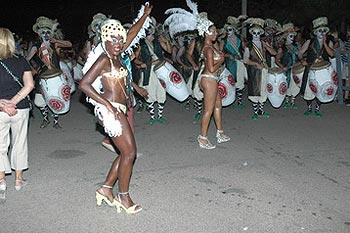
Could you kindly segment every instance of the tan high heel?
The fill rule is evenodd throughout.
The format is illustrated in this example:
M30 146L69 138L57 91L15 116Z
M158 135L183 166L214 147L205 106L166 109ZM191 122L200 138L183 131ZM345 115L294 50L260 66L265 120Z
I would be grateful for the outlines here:
M96 204L99 206L101 206L103 201L105 201L105 203L112 207L115 206L116 206L116 201L114 198L112 203L111 201L110 201L105 194L103 188L113 189L113 187L111 186L106 185L102 185L102 189L98 189L104 194L102 194L97 191L96 192Z
M141 205L137 204L135 204L127 208L123 205L121 199L120 200L120 195L129 195L128 191L123 193L119 193L117 196L118 200L115 199L116 203L117 213L121 213L121 209L122 209L128 214L135 214L141 211L142 211L142 209Z

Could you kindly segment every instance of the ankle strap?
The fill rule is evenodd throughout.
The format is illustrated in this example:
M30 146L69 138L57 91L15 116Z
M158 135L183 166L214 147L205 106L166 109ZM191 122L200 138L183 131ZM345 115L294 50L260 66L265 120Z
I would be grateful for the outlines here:
M209 139L205 136L200 135L199 134L198 139L206 140Z
M222 130L217 129L217 133L223 133L225 131L221 129Z
M104 188L106 188L113 189L113 186L105 185L105 184L101 186Z
M119 192L118 195L129 195L129 192Z

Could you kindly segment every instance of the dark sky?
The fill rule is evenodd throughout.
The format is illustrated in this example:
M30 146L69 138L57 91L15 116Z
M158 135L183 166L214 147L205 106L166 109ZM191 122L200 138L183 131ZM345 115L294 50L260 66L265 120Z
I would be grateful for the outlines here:
M145 1L135 0L86 0L82 1L66 0L50 0L34 1L36 0L21 2L24 0L1 0L0 26L7 27L12 31L21 35L28 34L33 37L32 27L37 17L42 16L46 16L53 19L58 19L65 33L67 39L74 41L83 40L87 35L87 27L90 23L94 14L100 12L118 19L124 23L129 22L134 18L133 11L134 15ZM321 16L328 16L331 22L337 24L349 17L350 4L350 0L248 0L248 15L251 17L263 17L268 10L269 18L280 20L292 19L294 23L311 25L311 19ZM200 11L207 11L211 19L218 25L222 24L228 15L237 16L241 14L241 0L197 0ZM165 19L164 11L171 7L182 7L187 9L185 0L155 0L150 2L154 5L152 14L160 23Z

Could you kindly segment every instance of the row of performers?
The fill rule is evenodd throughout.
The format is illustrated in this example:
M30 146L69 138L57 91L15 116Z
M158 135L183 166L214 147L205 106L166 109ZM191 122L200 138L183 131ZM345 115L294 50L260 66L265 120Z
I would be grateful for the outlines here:
M252 118L257 119L261 116L270 117L264 110L264 104L268 98L274 108L279 108L284 101L284 107L295 107L295 98L300 92L307 103L307 110L304 115L310 115L312 111L312 100L316 99L315 115L321 117L320 108L321 103L327 103L333 101L337 90L338 82L334 66L334 54L329 41L324 40L329 30L326 17L320 17L313 21L315 39L306 41L304 45L299 47L293 42L297 33L292 23L288 23L282 26L279 37L285 42L279 48L275 48L265 40L260 38L264 32L264 20L257 18L249 18L251 39L246 45L238 35L236 24L229 21L225 24L226 36L222 41L216 43L218 49L225 52L226 61L223 66L218 84L223 106L229 106L236 101L239 108L245 107L242 102L243 90L247 85L248 93L248 98L252 103L254 112ZM201 43L195 33L184 33L174 36L176 46L172 45L169 51L166 31L158 26L151 30L135 52L133 75L135 81L148 90L150 96L146 99L151 115L151 123L155 116L155 103L158 103L158 118L162 116L166 96L166 92L180 102L194 98L201 111L200 105L203 95L198 85L197 78L201 73L203 61L201 59Z
M248 93L248 99L252 102L253 110L253 119L257 119L261 116L270 117L264 110L264 104L268 98L273 107L279 108L285 100L285 107L295 107L294 99L300 92L307 102L307 116L312 113L312 100L316 100L315 115L321 116L319 110L321 103L331 102L334 98L337 90L337 77L330 58L334 57L334 53L325 37L329 30L326 17L319 17L313 21L313 32L315 37L299 48L294 41L296 31L292 23L284 24L279 33L283 42L279 48L275 48L265 38L261 39L265 31L265 20L258 18L251 18L246 21L249 25L250 40L245 44L239 32L240 22L238 18L228 17L224 28L226 35L220 42L216 43L217 48L225 52L226 59L220 77L218 84L223 106L229 106L236 101L239 108L245 107L242 102L243 90L247 85ZM154 18L145 38L140 41L140 46L134 50L133 69L132 76L135 81L149 92L146 101L151 117L149 123L153 123L162 118L167 93L180 102L188 101L190 97L196 101L198 109L196 119L200 117L203 94L198 85L197 78L200 74L202 69L201 52L201 42L194 32L187 32L172 36L173 40L169 39L169 34L164 26L160 27ZM59 70L49 69L48 73L42 72L40 81L41 91L35 98L35 102L47 117L48 107L55 113L58 121L58 115L66 113L69 109L70 101L70 94L75 91L74 81L78 82L82 75L83 62L77 62L74 66L69 60L59 59ZM49 27L38 27L47 24L54 24L50 20L41 18L42 21L36 23L33 28L48 45L53 35L47 35L48 31L42 30ZM50 48L43 43L36 48L43 54L50 54ZM43 128L48 124L48 120L43 122ZM55 40L64 45L64 40ZM306 60L299 59L304 57L306 53Z

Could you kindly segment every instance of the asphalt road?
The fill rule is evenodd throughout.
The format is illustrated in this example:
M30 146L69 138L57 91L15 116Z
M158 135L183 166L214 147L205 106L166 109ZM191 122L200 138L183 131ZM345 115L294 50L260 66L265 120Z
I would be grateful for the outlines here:
M350 233L350 162L349 125L350 107L333 103L322 106L323 117L304 116L305 102L297 98L298 109L273 109L268 102L265 107L272 118L253 121L251 105L246 101L247 108L242 110L229 108L223 110L225 132L233 138L230 142L218 145L214 150L200 149L196 141L200 124L192 118L196 110L187 110L169 97L165 109L166 123L147 124L149 116L147 112L135 113L136 138L138 150L142 155L136 160L131 181L130 191L134 201L141 204L144 210L136 215L117 214L116 209L105 205L98 207L95 200L95 191L103 181L111 163L116 155L103 148L100 143L103 136L96 128L95 120L89 108L81 102L81 94L78 90L73 96L70 112L60 118L64 129L57 130L50 125L44 129L39 128L41 118L38 109L34 113L35 117L30 119L29 142L29 156L30 168L24 174L30 183L19 192L14 190L14 175L7 177L8 186L6 202L0 203L0 232L46 233L63 232L137 232L212 233L216 232L249 233ZM209 137L214 143L215 127L211 123Z

